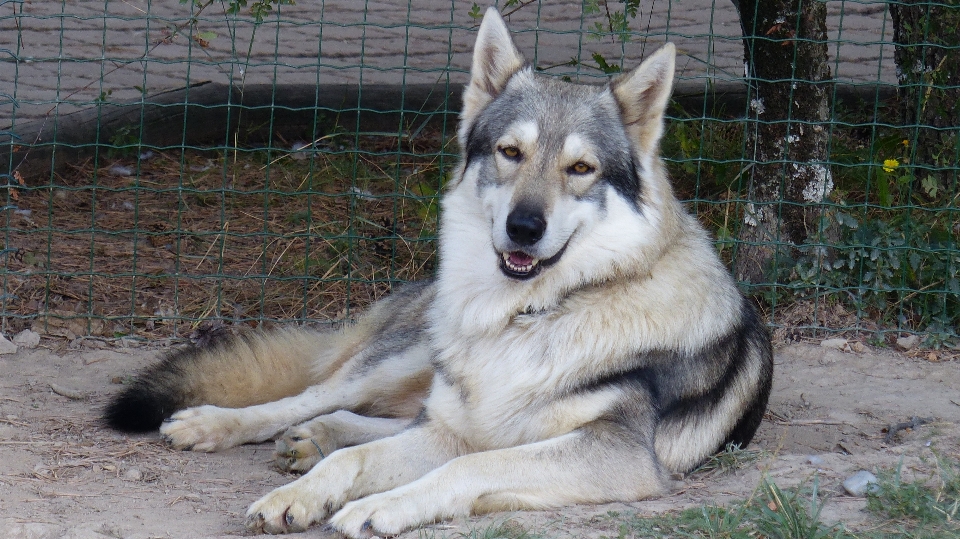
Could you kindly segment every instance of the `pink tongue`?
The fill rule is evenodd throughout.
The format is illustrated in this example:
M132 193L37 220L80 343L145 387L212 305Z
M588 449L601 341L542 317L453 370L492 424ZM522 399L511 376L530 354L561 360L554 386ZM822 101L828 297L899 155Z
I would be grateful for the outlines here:
M530 264L533 262L533 258L525 253L517 251L509 253L509 259L511 264L515 266L525 266Z

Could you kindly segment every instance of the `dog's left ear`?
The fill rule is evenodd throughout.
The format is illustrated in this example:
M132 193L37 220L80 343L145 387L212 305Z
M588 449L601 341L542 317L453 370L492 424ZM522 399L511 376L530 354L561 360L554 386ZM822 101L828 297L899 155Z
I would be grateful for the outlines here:
M663 121L665 110L671 96L675 67L675 46L671 43L666 43L637 68L616 78L609 85L620 107L623 122L629 135L635 141L643 156L655 151L663 132Z
M474 50L470 82L464 91L461 115L461 143L465 144L464 136L481 111L503 91L511 77L523 67L524 61L516 47L502 18L495 8L491 7L486 12L480 26Z

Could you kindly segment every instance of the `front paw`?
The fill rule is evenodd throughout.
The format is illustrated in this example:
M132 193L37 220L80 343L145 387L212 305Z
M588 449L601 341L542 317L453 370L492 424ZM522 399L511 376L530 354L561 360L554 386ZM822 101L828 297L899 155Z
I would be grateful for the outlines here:
M332 502L323 503L319 501L320 497L302 486L298 481L276 489L251 505L247 512L246 527L253 532L275 534L297 532L306 530L310 525L321 521L332 512Z
M357 539L367 539L374 536L385 537L397 535L408 529L424 523L426 519L410 500L387 493L373 495L347 504L330 519L331 526L345 535ZM432 517L428 522L433 522Z
M330 442L329 437L324 437L321 432L301 426L289 428L276 442L275 453L275 465L282 471L287 472L304 473L308 471L322 459L331 454L337 448Z
M238 410L218 407L209 405L186 409L176 413L162 424L160 429L161 437L174 447L179 449L209 452L218 451L239 445L245 442L241 435L242 423L242 416L238 414Z

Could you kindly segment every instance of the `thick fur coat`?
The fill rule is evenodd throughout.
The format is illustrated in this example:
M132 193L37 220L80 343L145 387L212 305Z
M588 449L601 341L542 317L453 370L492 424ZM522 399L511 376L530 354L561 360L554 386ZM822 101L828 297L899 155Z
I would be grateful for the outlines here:
M750 303L739 292L704 231L675 198L658 151L674 73L674 48L667 44L637 68L603 85L578 85L542 76L525 64L499 14L490 9L480 27L458 132L463 159L442 200L438 273L434 281L408 285L377 304L356 324L332 333L291 330L228 339L205 348L176 352L145 372L106 411L109 424L125 430L159 430L176 447L208 451L277 437L277 464L306 474L250 506L247 524L256 531L287 532L325 521L348 536L391 535L421 524L470 513L642 499L665 491L669 473L688 471L728 443L748 444L762 419L771 385L772 359L769 336Z

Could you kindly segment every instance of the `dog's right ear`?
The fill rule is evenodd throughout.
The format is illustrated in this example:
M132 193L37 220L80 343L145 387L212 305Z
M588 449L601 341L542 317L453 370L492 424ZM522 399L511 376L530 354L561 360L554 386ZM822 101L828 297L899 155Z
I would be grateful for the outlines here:
M464 137L480 112L504 90L510 78L523 67L524 61L513 42L505 23L495 8L491 7L486 12L479 28L477 39L474 49L470 82L464 92L461 116L460 143L465 144Z

